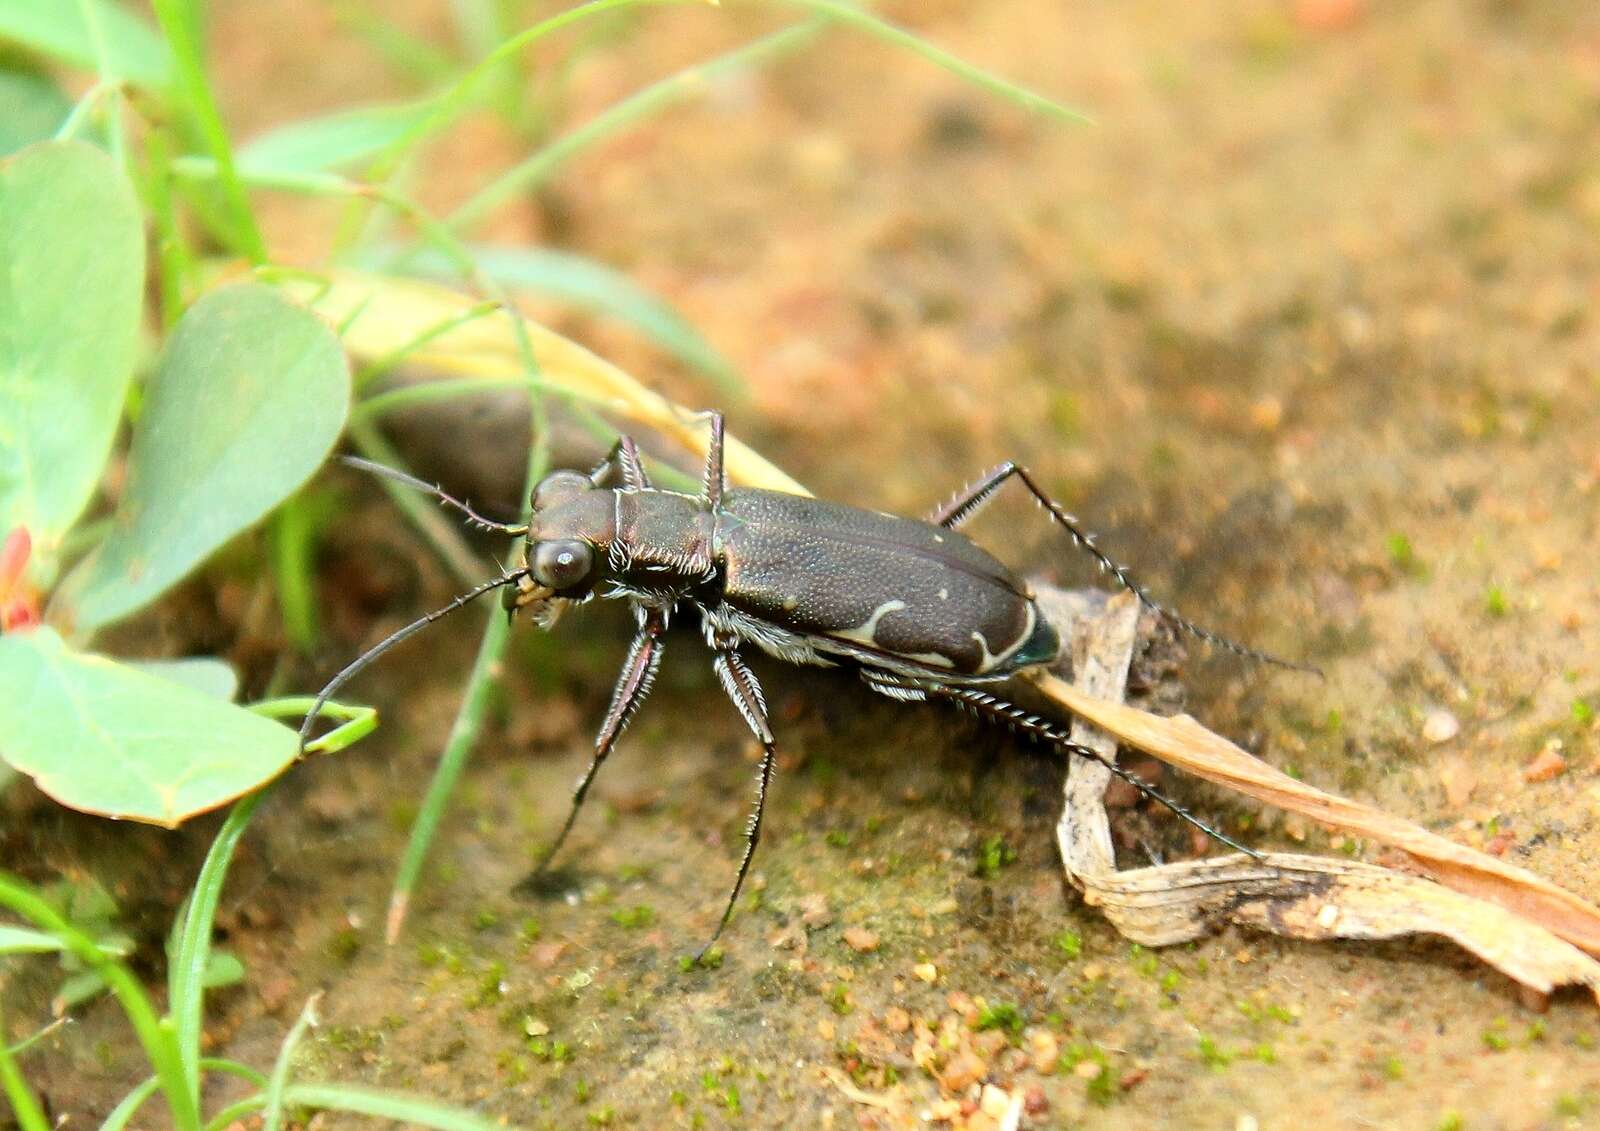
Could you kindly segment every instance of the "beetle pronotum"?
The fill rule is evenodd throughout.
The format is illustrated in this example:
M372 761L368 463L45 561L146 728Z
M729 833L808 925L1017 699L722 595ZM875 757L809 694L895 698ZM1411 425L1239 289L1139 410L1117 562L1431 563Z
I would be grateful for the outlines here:
M303 743L323 703L373 659L426 626L492 590L501 590L510 616L525 609L538 626L549 628L567 607L598 597L626 599L639 625L565 822L538 865L542 872L564 842L602 763L648 693L660 663L668 620L684 604L697 610L721 686L763 748L754 807L738 872L709 948L729 920L757 846L776 753L763 690L740 651L748 643L785 662L852 668L870 688L901 701L944 699L1045 741L1061 751L1099 760L1136 789L1228 846L1258 855L1200 821L1180 805L1070 738L1064 727L1011 703L994 690L1024 668L1055 662L1062 643L1020 577L957 530L1011 478L1019 480L1074 542L1150 610L1199 638L1254 659L1300 667L1223 639L1160 605L1017 463L1004 463L921 521L798 495L728 486L723 471L723 416L713 411L702 487L696 495L653 487L632 438L623 436L593 472L555 471L536 486L527 524L493 522L435 486L364 460L347 461L429 492L482 528L524 539L523 562L383 639L328 681L300 730Z

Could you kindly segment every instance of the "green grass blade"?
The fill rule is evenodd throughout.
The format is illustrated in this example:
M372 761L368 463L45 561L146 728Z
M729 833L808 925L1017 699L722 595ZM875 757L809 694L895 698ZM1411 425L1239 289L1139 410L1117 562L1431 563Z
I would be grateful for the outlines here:
M416 352L432 342L458 328L500 310L499 303L484 301L459 314L442 320L421 330L410 340L386 354L364 365L356 373L353 379L354 388L359 392L372 382L401 364Z
M159 1089L162 1080L156 1076L151 1076L134 1087L116 1106L101 1125L100 1131L123 1131L140 1109Z
M477 738L493 692L501 658L511 625L503 610L495 606L489 610L486 628L445 748L414 821L392 891L386 923L386 939L391 944L397 940L409 909L409 904L433 838Z
M440 1131L506 1131L505 1124L460 1108L447 1107L434 1101L401 1093L384 1091L346 1084L295 1084L285 1090L285 1101L293 1105L365 1115L418 1125Z
M408 154L425 139L444 127L469 108L479 88L498 73L502 64L533 44L563 28L604 12L656 2L661 0L592 0L583 4L540 21L503 42L457 79L450 87L436 95L430 113L389 146L368 171L367 178L373 181L386 181Z
M380 486L402 514L432 548L457 582L468 587L478 584L486 574L486 565L461 535L458 525L449 520L431 500L418 492L386 478L380 478ZM358 451L373 462L405 471L404 462L397 451L384 438L368 417L353 412L348 434Z
M227 1106L215 1113L205 1124L205 1131L223 1131L238 1124L246 1117L260 1110L264 1106L265 1098L264 1093L256 1093Z
M0 925L0 955L26 953L53 953L65 949L65 944L53 934L7 925Z
M451 80L461 69L458 60L426 39L406 33L381 14L343 5L334 8L334 18L340 28L349 30L366 42L400 77L420 87L442 84Z
M746 396L744 382L732 364L676 309L622 273L585 256L542 248L510 248L473 244L468 247L482 272L510 288L537 292L596 315L616 319L709 379L721 394L733 399ZM427 274L437 273L445 266L433 252L402 256L410 269Z
M172 981L170 1009L176 1027L178 1046L186 1081L198 1105L205 982L205 976L210 956L215 915L231 859L248 823L269 790L260 790L235 803L209 850L183 916Z
M206 76L198 17L194 6L185 0L153 0L153 8L175 58L178 89L196 123L219 172L218 181L230 213L230 227L239 252L256 265L267 262L266 249L252 209L236 170L231 145L212 91Z
M273 516L269 531L269 543L280 613L290 644L303 655L315 650L318 634L318 621L315 597L314 562L318 524L311 500L302 492L288 499Z
M279 1131L283 1113L285 1091L288 1084L293 1055L308 1029L317 1024L315 1009L319 994L315 994L306 1004L282 1044L271 1075L265 1089L265 1102L263 1131Z
M67 1024L69 1019L63 1016L57 1018L28 1036L9 1046L9 1052L14 1057L18 1057L38 1043Z
M0 1014L0 1086L22 1131L51 1131L49 1121L15 1061L12 1051L4 1041L3 1014Z
M551 142L491 181L444 219L453 231L472 226L509 198L527 193L544 183L568 160L595 144L688 97L701 94L714 80L809 42L827 23L820 20L778 31L705 63L697 64L658 81L613 104L585 124Z
M906 30L844 0L780 0L780 1L838 21L920 56L976 86L1031 111L1062 120L1083 124L1094 124L1094 119L1083 112L1060 103L966 61Z
M173 1122L182 1131L198 1131L201 1123L197 1104L188 1084L172 1026L157 1016L148 996L126 966L108 956L95 942L64 919L57 911L19 880L0 871L0 904L45 930L55 933L84 964L99 973L116 995L154 1069L167 1098Z

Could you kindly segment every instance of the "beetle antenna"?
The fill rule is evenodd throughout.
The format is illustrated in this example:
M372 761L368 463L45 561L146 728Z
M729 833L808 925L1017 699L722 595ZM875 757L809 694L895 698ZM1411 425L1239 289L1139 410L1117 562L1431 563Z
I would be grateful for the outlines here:
M447 605L431 612L393 633L360 655L334 676L319 693L304 718L298 733L299 748L303 754L307 739L323 707L340 688L379 656L434 622L462 608L484 594L517 582L525 575L525 570L492 579L455 598Z
M482 516L468 503L447 494L439 484L430 484L406 472L359 457L346 455L340 457L341 462L355 468L399 483L433 496L438 499L441 505L452 507L464 514L470 523L481 529L517 537L525 535L529 528L527 524L517 525L502 523Z

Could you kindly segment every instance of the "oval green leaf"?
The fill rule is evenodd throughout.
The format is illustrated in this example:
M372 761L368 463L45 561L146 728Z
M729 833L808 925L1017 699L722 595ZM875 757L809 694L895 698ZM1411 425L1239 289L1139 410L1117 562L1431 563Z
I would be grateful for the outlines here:
M51 628L0 636L0 685L8 690L0 699L0 757L35 781L41 790L64 805L89 813L170 826L239 797L272 779L293 761L299 748L294 730L206 694L100 656L71 650Z
M69 584L65 598L70 615L82 627L97 627L140 608L184 576L221 544L257 521L304 483L325 459L343 429L351 395L348 365L336 336L322 321L269 287L248 283L223 288L200 299L181 319L151 381L130 447L128 484L107 539Z
M0 536L19 524L30 531L35 553L48 558L93 495L111 446L135 360L144 270L144 246L139 210L131 188L115 163L102 150L77 142L48 142L28 148L0 165L0 341Z
M214 657L186 657L173 659L125 661L128 665L146 673L176 682L191 689L224 701L233 701L238 689L238 675L228 662Z
M399 104L379 104L342 110L320 117L299 121L262 134L242 146L237 155L239 168L246 173L272 175L320 172L341 168L378 154L421 122L434 106L430 101Z
M0 40L11 40L81 69L99 71L104 63L104 78L121 79L146 87L165 87L171 77L172 61L166 43L147 22L110 0L7 0L0 4Z
M51 139L72 110L72 103L49 77L22 70L0 69L0 156L9 155L30 144Z

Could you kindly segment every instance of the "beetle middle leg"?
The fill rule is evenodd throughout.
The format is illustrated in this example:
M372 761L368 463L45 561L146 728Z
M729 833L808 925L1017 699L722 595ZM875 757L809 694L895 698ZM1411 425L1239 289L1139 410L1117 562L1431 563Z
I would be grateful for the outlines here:
M1135 596L1144 607L1189 634L1232 653L1257 661L1315 674L1322 674L1313 666L1284 659L1239 643L1206 629L1155 600L1144 587L1133 578L1127 568L1114 560L1097 546L1093 534L1084 529L1074 516L1047 494L1023 466L1008 460L984 475L978 482L938 508L928 519L932 524L954 529L978 512L1010 478L1017 477L1058 526L1066 531L1076 545L1090 555L1101 568Z
M763 754L758 773L756 800L746 832L746 846L735 881L716 929L695 957L697 962L704 958L729 921L752 862L760 837L767 793L775 766L776 751L763 693L755 676L736 649L736 638L719 634L711 639L715 653L713 664L724 689L763 748Z
M667 626L667 611L658 607L644 607L641 624L614 690L611 702L596 738L594 753L590 765L576 787L565 823L525 883L535 880L545 872L574 826L581 807L601 765L651 689L663 654L663 635Z

